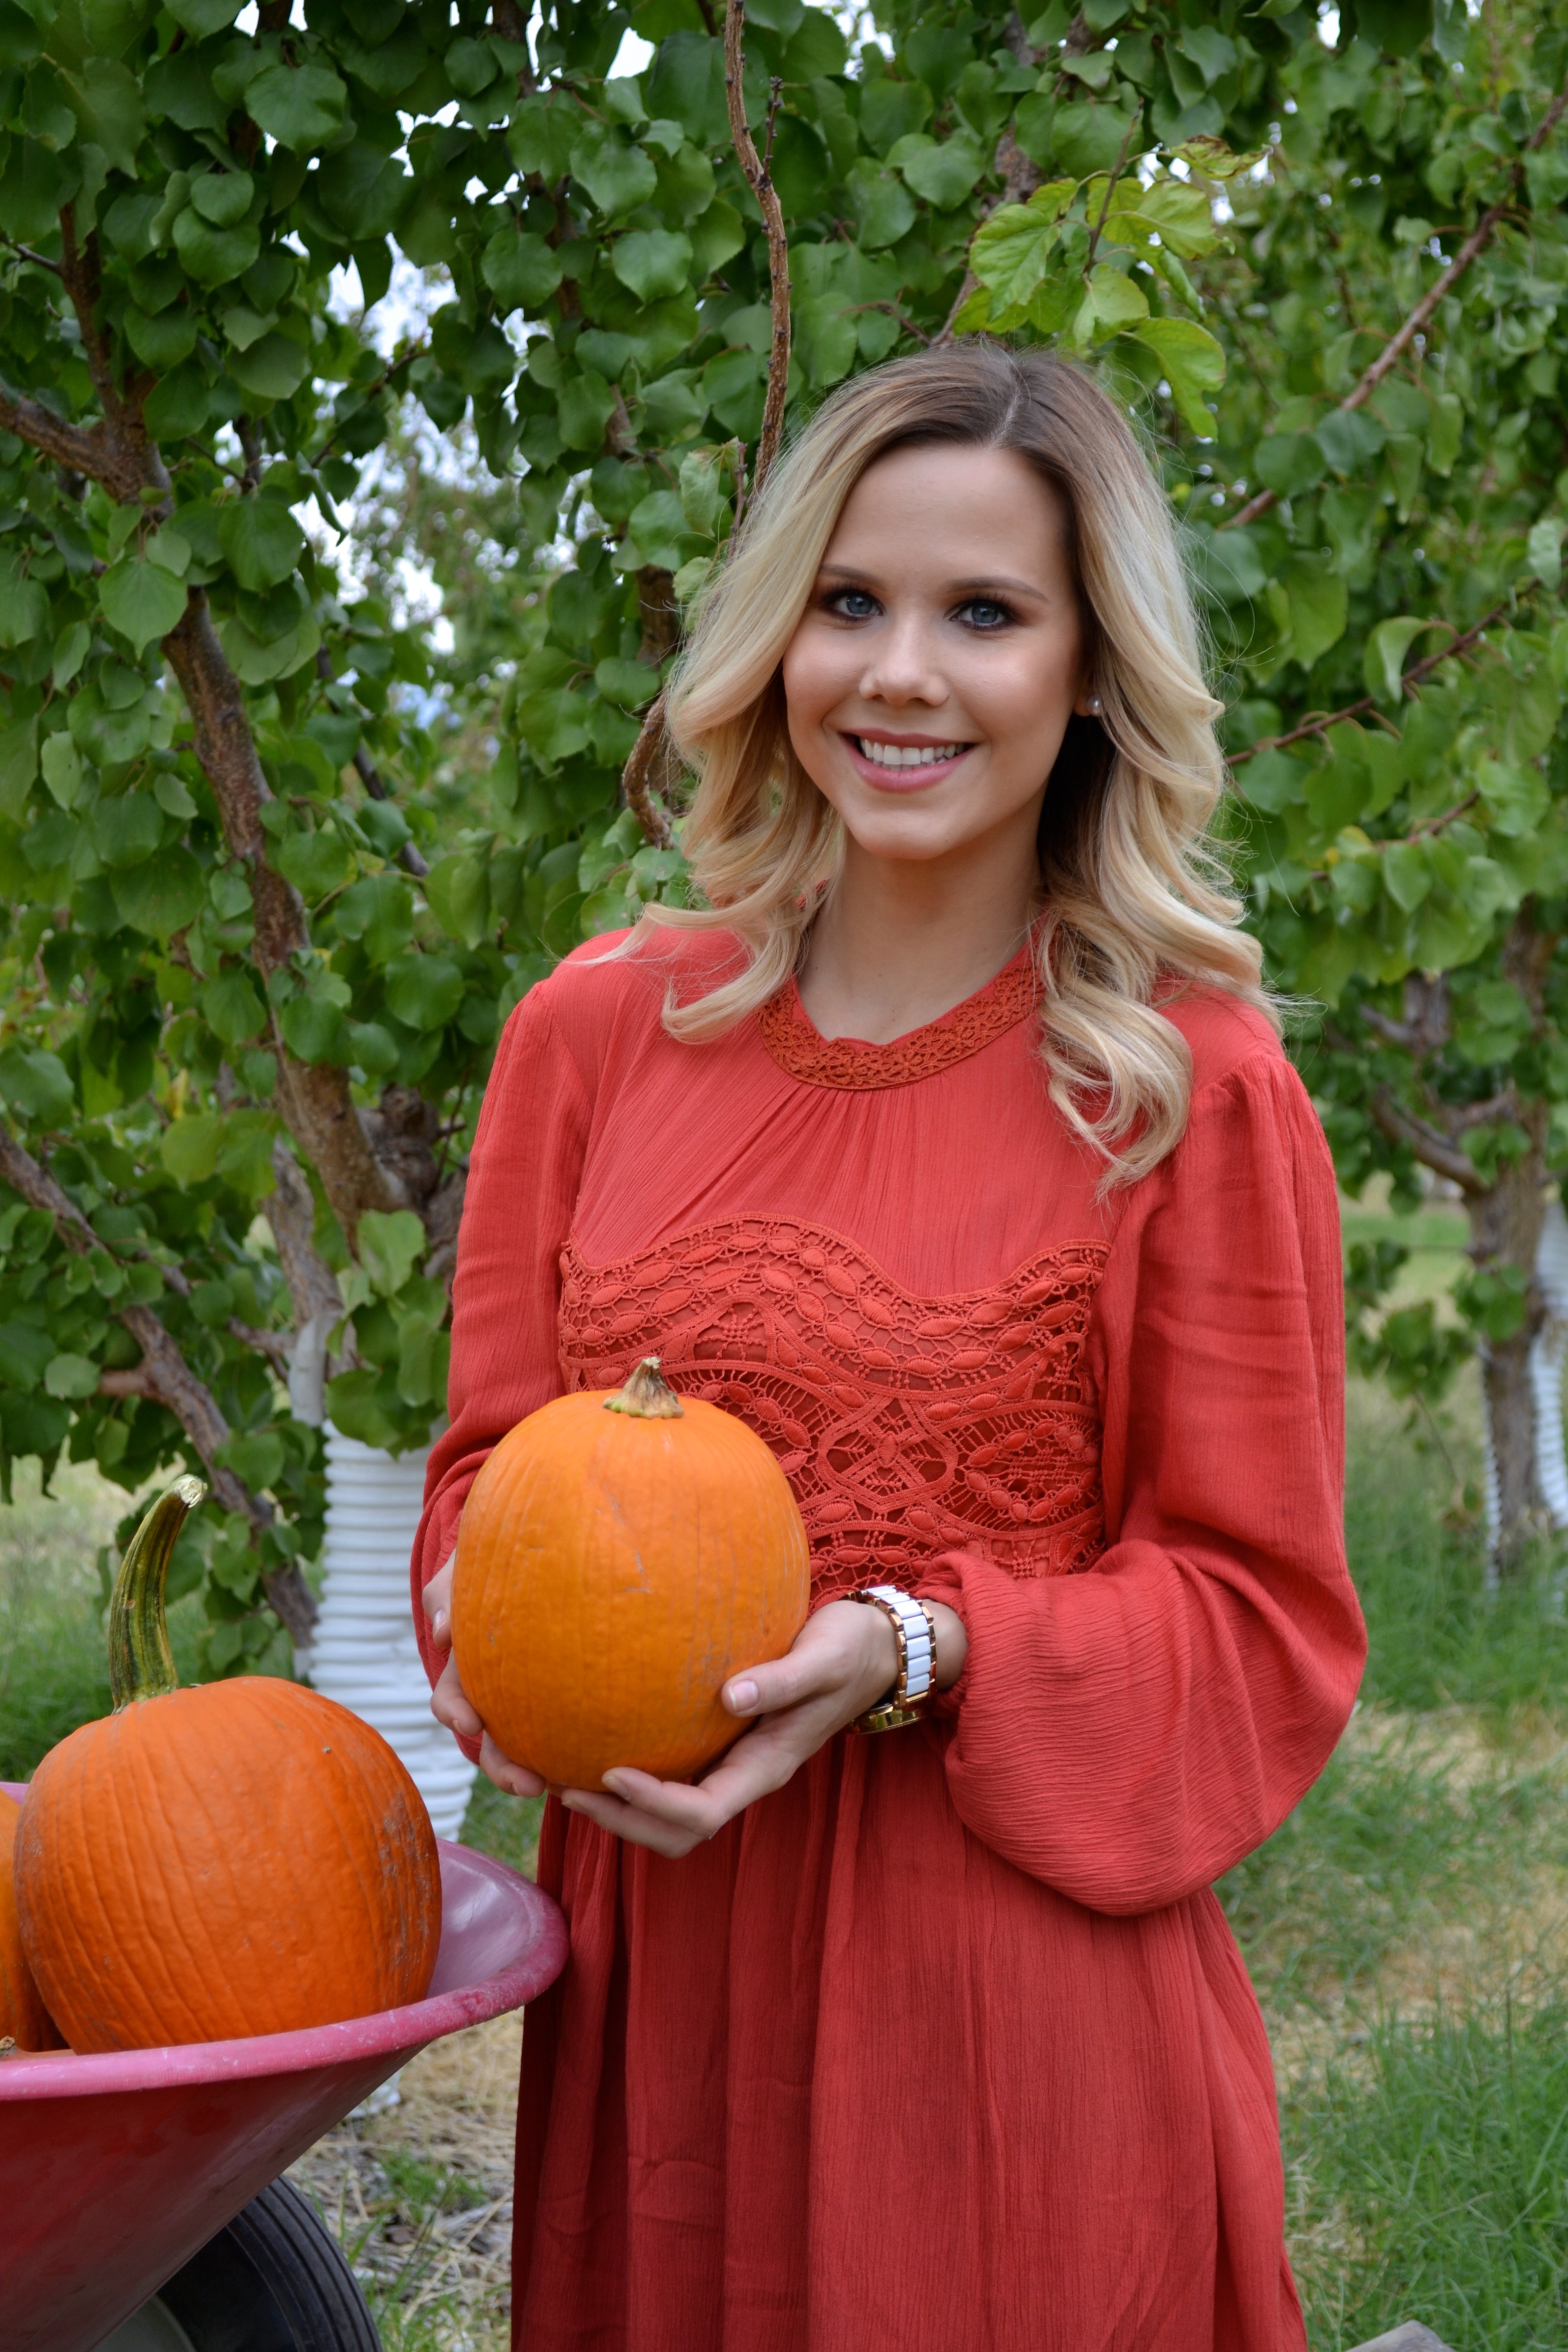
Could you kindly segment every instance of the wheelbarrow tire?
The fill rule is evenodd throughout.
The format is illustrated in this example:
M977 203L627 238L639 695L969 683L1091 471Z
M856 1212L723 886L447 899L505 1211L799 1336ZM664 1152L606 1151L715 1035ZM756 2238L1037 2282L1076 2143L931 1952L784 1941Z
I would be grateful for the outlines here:
M258 2194L163 2287L158 2299L185 2332L195 2352L381 2352L380 2338L358 2284L338 2245L308 2200L281 2177Z

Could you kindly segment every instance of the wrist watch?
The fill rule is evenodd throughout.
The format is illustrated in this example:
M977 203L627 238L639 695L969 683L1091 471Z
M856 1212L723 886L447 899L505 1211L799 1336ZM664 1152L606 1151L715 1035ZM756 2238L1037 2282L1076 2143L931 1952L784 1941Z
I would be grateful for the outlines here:
M935 1689L935 1622L927 1605L888 1584L857 1590L847 1598L882 1610L892 1624L898 1647L898 1674L894 1685L877 1705L855 1720L848 1728L859 1733L873 1733L904 1727L921 1720L921 1709Z

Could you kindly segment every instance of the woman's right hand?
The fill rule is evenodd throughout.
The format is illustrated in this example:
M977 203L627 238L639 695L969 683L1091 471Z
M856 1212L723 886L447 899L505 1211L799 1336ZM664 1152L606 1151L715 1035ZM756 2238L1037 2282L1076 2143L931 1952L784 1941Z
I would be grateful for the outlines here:
M485 1727L463 1688L455 1662L450 1655L452 1634L450 1608L455 1553L425 1588L423 1601L434 1648L447 1654L446 1664L431 1695L431 1711L437 1720L460 1738L480 1740L479 1768L503 1792L533 1798L545 1792L542 1778L504 1755Z

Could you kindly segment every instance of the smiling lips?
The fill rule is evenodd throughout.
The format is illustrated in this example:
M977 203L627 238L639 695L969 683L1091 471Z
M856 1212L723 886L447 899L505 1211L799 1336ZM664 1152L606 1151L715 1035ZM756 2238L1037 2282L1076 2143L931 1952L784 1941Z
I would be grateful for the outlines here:
M955 741L939 742L927 739L895 740L847 733L843 738L858 773L884 789L908 790L925 786L951 773L973 745Z

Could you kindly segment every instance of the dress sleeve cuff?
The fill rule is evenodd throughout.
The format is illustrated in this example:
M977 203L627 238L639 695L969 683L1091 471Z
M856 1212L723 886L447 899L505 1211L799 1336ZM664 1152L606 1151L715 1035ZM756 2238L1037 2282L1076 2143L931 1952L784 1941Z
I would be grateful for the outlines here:
M963 1555L947 1555L921 1568L912 1588L915 1599L942 1602L961 1618L968 1631L962 1570ZM956 1719L962 1706L968 1675L967 1657L964 1668L952 1686L936 1694L931 1703L927 1719L950 1722Z

